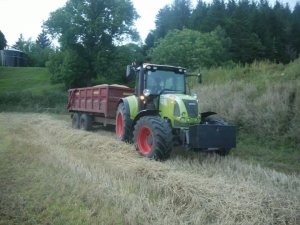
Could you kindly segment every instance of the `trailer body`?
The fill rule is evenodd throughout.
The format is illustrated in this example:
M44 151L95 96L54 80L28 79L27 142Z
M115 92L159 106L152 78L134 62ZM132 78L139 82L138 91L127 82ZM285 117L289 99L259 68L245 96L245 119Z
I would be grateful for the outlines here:
M116 112L119 99L130 96L134 94L134 89L128 87L123 85L98 85L96 86L83 88L69 89L68 92L68 103L67 110L70 112L76 113L80 115L86 114L92 118L92 122L96 122L101 123L106 126L108 124L115 125Z

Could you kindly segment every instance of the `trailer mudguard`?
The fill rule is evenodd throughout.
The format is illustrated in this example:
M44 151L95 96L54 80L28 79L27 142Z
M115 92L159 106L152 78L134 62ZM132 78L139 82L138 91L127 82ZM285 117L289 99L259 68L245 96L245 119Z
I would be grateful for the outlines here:
M189 140L188 147L191 148L205 148L203 149L210 148L235 148L236 146L236 131L235 126L227 125L223 125L203 124L196 124L198 125L193 125L189 127Z

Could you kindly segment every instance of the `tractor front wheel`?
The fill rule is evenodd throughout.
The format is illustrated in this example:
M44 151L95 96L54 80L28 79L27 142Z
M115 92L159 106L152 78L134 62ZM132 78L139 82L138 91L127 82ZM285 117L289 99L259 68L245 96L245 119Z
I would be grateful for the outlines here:
M170 125L166 121L159 117L155 116L146 116L138 120L134 128L133 137L136 149L142 156L149 158L153 158L157 160L165 160L169 158L171 153L173 144L172 139L172 131Z
M131 141L130 136L130 118L128 114L126 114L126 111L124 103L120 103L117 110L116 117L116 129L117 139L123 141Z

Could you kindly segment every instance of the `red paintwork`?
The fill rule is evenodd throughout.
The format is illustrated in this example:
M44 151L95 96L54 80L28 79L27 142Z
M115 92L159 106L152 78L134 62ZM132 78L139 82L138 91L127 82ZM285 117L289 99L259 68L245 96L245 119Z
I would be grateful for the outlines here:
M151 152L153 143L149 143L148 142L149 137L151 141L152 142L153 142L152 132L151 131L147 126L142 126L138 132L137 141L138 148L142 154L146 155L150 153Z
M103 117L110 118L116 118L117 104L120 98L126 97L134 94L134 89L121 85L99 85L97 86L89 87L85 88L69 89L68 92L69 97L68 104L67 108L69 112L73 112L88 113Z
M117 116L116 130L118 138L121 138L122 137L123 129L123 119L122 114L120 111Z

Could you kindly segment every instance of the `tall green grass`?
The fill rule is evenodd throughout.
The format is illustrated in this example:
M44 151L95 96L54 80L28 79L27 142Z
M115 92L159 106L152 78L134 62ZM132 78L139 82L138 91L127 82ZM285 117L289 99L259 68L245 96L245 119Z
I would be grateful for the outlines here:
M28 67L0 67L0 111L7 111L30 112L34 111L37 112L43 112L47 111L57 113L66 113L67 92L62 84L52 85L50 83L50 74L46 68Z
M281 163L285 165L291 164L295 165L300 164L300 154L298 150L300 145L300 58L294 62L286 66L274 64L267 62L256 62L245 67L237 66L233 68L215 68L203 72L203 84L194 86L192 91L198 93L200 104L203 111L213 111L219 113L216 115L231 124L236 125L238 133L238 146L244 148L244 151L235 151L239 155L246 155L251 160L255 158L262 163L270 166L270 162L275 162L278 164L275 168ZM260 150L253 150L246 148L244 144L251 146L260 146ZM265 156L260 158L256 158L259 155ZM261 154L257 151L264 151Z

